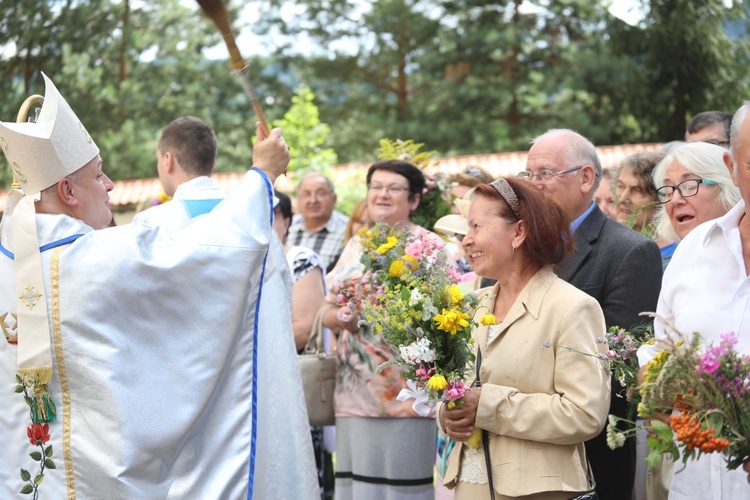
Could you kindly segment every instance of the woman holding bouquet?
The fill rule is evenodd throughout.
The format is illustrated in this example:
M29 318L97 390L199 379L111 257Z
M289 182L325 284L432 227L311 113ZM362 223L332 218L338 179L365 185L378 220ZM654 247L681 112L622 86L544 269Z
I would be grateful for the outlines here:
M479 325L474 332L480 386L467 390L462 403L451 409L441 405L438 410L439 425L450 436L463 443L453 449L445 479L446 485L457 487L455 499L510 498L557 500L569 499L593 489L583 442L599 434L605 423L609 405L610 381L609 370L593 356L582 356L574 351L604 354L604 346L595 341L605 333L604 317L596 300L557 277L551 269L572 246L572 237L562 209L549 200L531 184L512 178L502 179L477 187L469 212L469 231L462 242L470 263L479 275L498 280L493 287L480 290L478 312L494 314L495 325ZM467 442L476 428L483 430L484 438L477 448Z
M410 401L400 402L395 398L406 385L398 367L390 366L377 373L377 367L393 358L395 354L380 335L375 335L366 327L358 327L358 309L343 305L352 296L365 271L361 258L363 252L361 236L355 236L347 243L338 262L326 279L329 291L328 301L340 305L327 311L323 324L339 334L337 355L339 360L334 401L336 416L336 500L357 499L396 499L433 500L433 467L435 454L436 432L433 415L426 418L416 415ZM407 226L410 237L423 248L440 249L443 244L439 236L409 222L410 214L418 207L425 184L424 176L418 168L408 162L394 160L377 162L370 167L367 174L367 209L371 220L394 226L401 224Z

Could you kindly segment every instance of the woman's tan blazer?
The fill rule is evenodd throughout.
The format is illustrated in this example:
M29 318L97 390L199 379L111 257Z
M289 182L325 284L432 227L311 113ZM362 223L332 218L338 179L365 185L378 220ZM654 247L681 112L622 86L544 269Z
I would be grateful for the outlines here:
M482 350L481 374L482 390L476 418L476 426L489 432L489 445L494 488L500 495L519 496L548 491L582 492L592 489L585 456L584 442L600 433L606 421L610 397L610 375L608 366L594 357L574 352L605 353L607 347L594 341L598 337L605 337L605 323L601 309L596 300L555 276L549 268L539 271L527 284L500 325L501 331L487 344L488 326L479 326L474 333L475 345ZM451 454L444 481L447 486L455 485L463 446L456 446ZM499 285L479 291L480 301L477 317L492 311ZM544 348L547 341L553 346Z

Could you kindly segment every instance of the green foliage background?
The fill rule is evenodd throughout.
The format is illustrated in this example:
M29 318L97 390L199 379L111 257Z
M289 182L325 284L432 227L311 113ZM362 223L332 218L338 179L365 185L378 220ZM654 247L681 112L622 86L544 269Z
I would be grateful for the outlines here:
M242 25L240 13L247 1L227 0L236 30L249 30L263 38L269 57L252 57L251 77L270 122L283 125L299 171L324 170L334 163L375 161L379 139L413 139L438 155L473 154L526 149L531 139L551 127L574 128L601 145L675 140L682 137L686 121L696 113L710 109L736 110L750 89L750 72L747 30L747 2L736 2L728 9L719 0L642 0L645 18L633 27L608 14L608 1L570 0L503 1L469 0L371 0L363 3L344 0L258 0L246 6L256 15L252 25ZM208 60L204 50L222 43L220 35L195 4L185 0L0 0L0 120L12 122L23 99L32 93L43 93L42 70L53 79L101 148L107 172L114 180L155 176L154 148L161 127L176 117L190 113L213 125L219 139L218 171L242 171L250 165L255 119L238 79L229 73L226 60ZM349 204L365 193L363 178L336 185L339 198ZM7 188L10 176L6 166L0 179Z

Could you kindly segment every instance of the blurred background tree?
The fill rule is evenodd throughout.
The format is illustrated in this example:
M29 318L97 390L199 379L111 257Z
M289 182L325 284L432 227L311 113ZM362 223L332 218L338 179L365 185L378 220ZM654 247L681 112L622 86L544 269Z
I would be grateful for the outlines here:
M262 0L254 1L226 0L238 33L253 32L261 42L239 47L253 63L251 77L271 123L282 123L296 156L296 170L323 169L335 162L373 162L381 138L413 140L440 156L524 150L531 139L550 127L573 127L600 145L668 141L682 138L685 124L692 115L709 109L736 110L750 89L746 3L712 0L632 0L643 15L629 25L610 14L608 0L516 0L493 2L482 0ZM191 0L0 0L0 120L13 120L24 97L44 91L40 71L45 71L57 84L101 148L107 172L115 179L155 177L154 149L160 128L173 119L190 113L212 124L219 139L218 171L240 171L249 167L255 119L238 79L230 74L220 35ZM7 188L10 176L6 166L0 179Z

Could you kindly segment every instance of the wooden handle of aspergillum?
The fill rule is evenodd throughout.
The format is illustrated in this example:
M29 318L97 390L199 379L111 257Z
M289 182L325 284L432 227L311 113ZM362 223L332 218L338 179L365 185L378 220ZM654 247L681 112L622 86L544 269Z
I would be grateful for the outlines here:
M240 74L243 80L243 85L249 98L252 107L261 125L263 131L268 137L269 129L263 111L250 81L247 75L249 65L242 56L236 44L234 34L229 21L228 14L221 0L196 0L201 8L208 17L212 19L222 35L229 52L231 61L230 66L233 72Z

